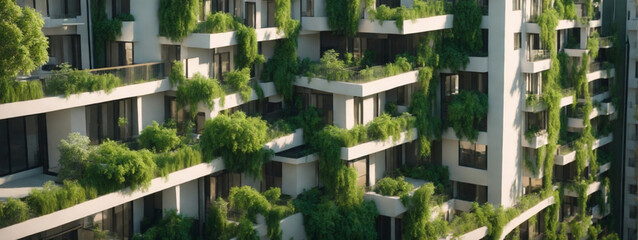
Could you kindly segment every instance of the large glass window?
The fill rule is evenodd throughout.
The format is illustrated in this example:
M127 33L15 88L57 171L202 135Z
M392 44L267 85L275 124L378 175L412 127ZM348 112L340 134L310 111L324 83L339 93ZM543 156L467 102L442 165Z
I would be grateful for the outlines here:
M392 148L387 149L385 152L385 160L386 158L385 165L386 163L385 170L386 174L396 169L400 168L403 164L403 151L402 146L404 145L400 145Z
M253 28L256 28L256 4L253 2L245 2L245 22L246 26Z
M478 185L467 183L457 182L457 198L461 200L473 202L478 202L476 203L482 204L487 202L487 186Z
M224 76L224 74L230 71L231 71L230 58L230 53L228 52L224 52L226 53L221 53L215 54L215 60L214 58L215 66L215 78L219 80L223 80Z
M94 105L86 106L86 110L87 133L93 144L101 143L103 141L107 139L116 140L128 140L132 135L135 129L133 127L137 117L135 114L136 102L131 99L123 99Z
M281 188L282 186L282 162L271 161L263 165L264 167L264 179L263 183L264 185L262 190L267 190L273 187Z
M6 175L41 166L48 158L46 142L46 122L44 114L0 120L0 176Z
M459 165L462 166L476 168L480 169L487 170L487 146L479 144L463 141L459 141Z

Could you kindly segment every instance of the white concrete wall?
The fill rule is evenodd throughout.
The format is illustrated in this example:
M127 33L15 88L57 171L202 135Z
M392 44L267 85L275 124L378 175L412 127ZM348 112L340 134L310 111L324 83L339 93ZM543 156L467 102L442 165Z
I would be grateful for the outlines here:
M141 97L141 105L138 105L138 109L140 109L141 113L138 117L141 124L138 128L140 132L147 126L152 124L152 121L156 121L160 123L164 122L165 118L165 112L164 93L158 93L142 96Z
M159 8L159 0L131 0L130 3L131 14L135 17L135 39L142 44L134 44L134 63L159 62L161 59L161 49L158 38L159 32L159 21L157 15Z
M179 204L180 206L179 213L191 217L195 219L199 219L199 194L198 189L199 191L198 178L189 182L181 184L180 187L179 197L180 199Z
M298 45L297 54L301 59L308 58L313 61L319 61L320 57L320 50L318 46L320 46L320 33L315 34L301 35L298 38ZM317 9L315 9L316 14Z
M78 132L82 135L87 135L87 127L85 111L85 107L78 107L74 108L46 113L47 136L49 159L49 168L57 171L60 154L57 148L60 141L68 136L69 133L74 132Z
M333 104L334 118L333 116L334 125L342 128L349 129L355 126L355 121L353 117L354 109L354 98L351 96L342 95L338 94L333 94Z
M370 155L369 177L370 185L375 185L377 181L384 177L386 168L385 163L385 151L381 151Z
M295 197L305 191L317 186L317 175L316 166L317 162L312 162L308 163L300 164L295 165L286 163L282 163L282 193Z
M163 213L164 213L168 210L177 210L178 214L179 213L180 203L180 186L178 185L166 189L162 191L162 205Z
M442 165L444 166L448 166L450 174L450 181L458 181L462 182L475 184L479 185L488 186L488 192L490 189L488 177L488 171L469 167L459 166L459 150L458 141L452 140L442 139L442 156L443 154ZM488 170L491 168L489 160L488 161ZM488 157L490 150L488 145ZM488 194L488 201L491 200ZM495 177L490 175L489 177L490 178ZM489 171L490 174L493 172Z

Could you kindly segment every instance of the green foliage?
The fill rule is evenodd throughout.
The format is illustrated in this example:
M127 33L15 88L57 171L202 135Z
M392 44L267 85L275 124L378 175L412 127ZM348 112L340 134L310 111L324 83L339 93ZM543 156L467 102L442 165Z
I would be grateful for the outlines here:
M242 101L246 102L250 101L250 97L252 93L252 89L249 85L250 81L250 68L244 68L240 70L235 70L228 72L225 76L224 81L228 83L234 91L239 91Z
M180 140L177 134L177 130L160 126L157 122L153 121L151 125L147 126L141 133L138 140L140 147L147 149L154 152L165 152L170 151L174 149L180 144Z
M430 203L434 194L435 189L433 183L427 183L415 191L413 196L405 196L401 198L403 205L408 209L404 215L402 221L403 224L402 229L402 237L405 239L430 239L434 240L447 236L448 228L447 222L440 219L431 222L430 219L431 214Z
M439 53L440 57L440 61L439 64L442 69L448 68L453 72L457 72L461 69L466 67L469 62L469 55L460 49L456 47L456 44L452 43L444 44L441 49Z
M589 58L592 59L596 59L597 55L598 57L599 47L599 37L598 33L594 33L591 37L588 38L587 43L587 50L589 50Z
M200 33L210 33L208 34L220 33L237 30L241 25L242 20L239 18L234 16L229 13L225 13L220 11L213 14L208 15L205 21L198 23L197 28L196 26L195 32Z
M64 181L63 187L56 186L52 181L49 181L44 184L42 189L32 189L29 195L26 199L26 201L32 211L39 216L48 214L74 205L96 196L93 192L83 187L75 181Z
M248 219L244 217L240 218L239 223L237 230L237 239L240 240L259 240L259 237L256 230L253 227L253 226L252 222Z
M273 153L271 150L264 149L263 146L268 140L268 127L267 122L258 117L248 117L242 112L237 112L229 116L222 114L211 120L206 121L204 131L200 137L202 153L206 159L212 159L217 156L222 156L226 169L232 172L244 172L255 178L261 178L261 173L262 165L268 161Z
M147 187L153 177L156 166L151 152L147 150L133 151L123 145L113 141L107 140L94 151L90 153L88 158L92 160L86 170L81 182L85 186L95 188L99 194L104 194L119 190L128 187L134 190L141 187Z
M328 18L328 24L329 28L337 34L346 36L351 37L355 35L358 30L358 26L361 12L360 9L360 1L356 0L326 0L326 14Z
M482 11L475 0L460 0L455 4L453 9L454 19L453 27L452 31L456 42L461 50L470 53L478 51L482 46L482 34L480 26L482 21Z
M433 69L426 66L419 70L418 80L423 90L416 91L412 96L412 101L409 107L408 111L415 116L415 127L417 128L419 136L419 157L426 157L430 155L431 151L430 147L431 147L430 141L439 138L442 132L441 127L442 124L440 118L433 116L433 103L436 97L436 89L438 86L438 78L432 78L433 73ZM433 62L429 56L420 55L418 61L423 63L428 62ZM438 60L438 55L436 61Z
M91 0L91 20L93 36L93 49L94 54L93 58L95 67L106 67L106 44L110 41L115 41L116 37L121 35L122 22L119 18L109 19L106 12L106 0Z
M413 21L419 18L423 18L440 15L447 14L449 8L444 0L415 0L411 9L403 6L394 8L390 8L385 5L382 5L374 9L367 5L370 19L379 20L381 25L385 20L394 20L396 25L399 29L403 29L403 22L408 19Z
M128 13L119 13L115 18L123 22L128 21L135 21L135 19L133 15Z
M384 112L392 116L396 116L400 113L398 113L398 109L396 103L392 102L386 102L384 109Z
M281 95L287 103L291 103L293 98L293 84L296 79L296 75L299 70L299 64L297 58L297 36L301 25L297 24L296 29L285 39L278 40L275 46L273 57L269 59L267 63L264 66L261 75L262 82L274 82L277 93ZM279 1L288 1L286 0L276 0Z
M341 207L324 197L320 197L318 189L313 189L305 192L293 201L296 210L304 215L304 226L308 239L325 239L329 240L344 239L377 239L375 220L378 215L376 205L372 202L363 202L359 205L351 207Z
M89 158L88 160L89 153L93 151L95 147L89 145L90 141L89 137L80 134L76 132L71 132L66 139L62 139L57 148L60 152L60 156L59 160L60 168L58 175L59 180L78 180L82 178L86 169L90 163Z
M275 204L279 199L281 195L281 189L277 187L273 187L263 192L262 194L271 204Z
M44 92L42 86L42 82L34 80L30 81L20 81L5 79L0 78L0 90L3 94L0 97L0 104L20 101L24 101L42 98L44 96Z
M394 141L398 141L400 137L402 132L407 130L410 131L412 127L414 121L414 117L406 113L400 117L392 117L388 114L382 114L381 116L374 118L371 122L367 124L367 128L368 132L367 134L370 139L385 140L392 136Z
M194 233L193 228L196 227L192 218L177 214L176 210L169 210L165 212L164 217L160 220L158 224L150 228L142 234L138 233L132 238L135 240L168 239L197 239L197 235Z
M264 62L264 56L258 53L258 47L256 34L255 29L241 25L236 29L237 33L237 54L235 58L235 68L239 69L250 68L254 62L255 63L260 64Z
M395 179L388 177L384 177L375 183L374 191L379 194L386 196L401 196L410 192L414 187L409 183L405 181L403 177L398 177Z
M0 103L4 103L8 102L4 96L8 92L5 92L1 82L8 81L21 72L28 74L29 73L48 61L48 57L47 53L48 43L47 39L42 32L44 21L39 13L32 8L27 7L23 8L19 7L15 1L9 1L5 0L0 2L0 16L2 16L2 25L0 25L0 56L0 89L2 93L0 97Z
M488 113L488 99L486 94L478 92L461 90L452 100L449 105L448 116L449 123L454 130L456 135L459 139L466 138L472 142L477 140L479 131L478 126Z
M339 53L332 49L326 51L318 63L312 63L307 66L307 68L302 69L301 73L309 78L318 77L331 81L365 82L396 75L413 70L412 69L412 63L404 56L398 56L394 62L386 64L385 66L366 67L357 71L350 68L358 66L347 65L345 60L340 59ZM361 66L365 66L365 57L361 62ZM354 62L349 61L351 65ZM349 56L347 53L345 56ZM412 58L414 57L408 56L406 56Z
M218 198L215 202L211 203L210 209L207 215L205 223L204 231L205 235L211 240L226 240L231 238L236 235L236 228L234 224L228 222L226 218L228 209L227 208L228 203L223 200L222 198Z
M176 60L175 59L171 68L171 72L169 74L169 80L172 86L177 86L186 82L186 77L184 71L184 66L183 62Z
M230 189L230 193L229 198L230 207L239 213L241 217L245 217L252 222L256 222L256 213L265 213L270 208L270 204L268 200L256 190L249 186L243 186L241 187L234 187Z
M14 198L8 198L6 202L0 202L0 228L6 226L12 225L26 220L29 218L29 206L24 202Z
M52 78L47 81L46 90L48 93L56 95L64 95L67 97L71 94L76 94L86 92L92 92L102 90L109 94L114 88L122 85L120 78L115 76L112 74L93 74L85 70L71 69L69 64L61 64L61 70L55 72Z
M196 109L199 102L204 102L209 108L214 109L214 99L220 98L219 102L220 106L223 106L226 94L225 92L216 79L207 78L197 72L192 78L184 83L179 85L176 95L177 103L182 107L188 105L190 110L191 116L194 118L197 113Z
M436 188L436 193L451 193L451 186L449 178L449 171L447 166L445 166L434 164L427 164L416 167L404 167L399 170L400 175L412 178L424 180L433 183Z
M197 17L199 4L199 0L161 0L158 12L159 28L159 35L164 36L173 41L181 41L197 27Z
M192 147L188 146L183 147L178 149L173 152L167 152L159 154L154 156L154 160L157 166L156 171L157 175L164 177L166 177L169 173L186 168L202 163L202 157L200 152Z

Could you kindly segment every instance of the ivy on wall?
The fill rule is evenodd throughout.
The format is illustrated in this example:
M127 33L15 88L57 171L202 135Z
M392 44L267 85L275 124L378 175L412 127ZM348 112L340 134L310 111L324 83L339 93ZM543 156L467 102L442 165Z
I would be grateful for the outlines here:
M170 40L178 42L183 40L187 35L196 29L197 25L197 17L199 4L199 0L160 0L160 4L158 12L159 28L159 35L169 38Z
M357 32L361 12L359 0L326 0L326 14L328 18L328 24L329 28L337 34L346 36L350 37L354 36Z
M108 19L106 11L106 0L91 0L91 23L93 27L92 32L93 32L94 64L95 68L106 67L106 45L108 41L115 41L116 37L121 35L122 22L119 18Z

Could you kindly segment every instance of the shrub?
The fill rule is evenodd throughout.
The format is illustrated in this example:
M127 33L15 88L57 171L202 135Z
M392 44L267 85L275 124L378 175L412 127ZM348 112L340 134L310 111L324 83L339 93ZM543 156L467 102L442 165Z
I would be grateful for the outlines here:
M211 203L211 206L206 218L205 227L205 235L209 237L210 240L224 240L229 239L236 235L235 231L236 229L234 224L230 223L226 220L227 212L227 207L228 203L223 200L222 198L218 198L215 202Z
M56 95L64 95L67 97L71 94L73 94L103 90L107 93L109 93L116 87L121 86L121 79L111 74L93 74L85 70L71 69L70 65L66 64L61 64L61 70L55 72L52 78L47 81L46 89L48 93Z
M135 19L133 15L128 13L119 13L115 18L123 22L126 21L135 21Z
M188 105L190 110L191 116L194 118L197 113L197 106L199 102L204 102L210 109L214 109L214 98L220 98L219 105L223 106L225 98L225 92L216 79L207 78L199 73L196 73L192 78L184 83L179 85L176 95L176 99L178 104L183 107Z
M250 98L252 93L252 89L249 85L250 81L250 68L244 68L240 70L235 70L228 72L225 76L224 81L228 83L234 91L239 91L242 101L246 102L250 101Z
M138 233L132 238L138 240L165 239L197 239L196 234L194 234L193 227L195 227L194 222L192 218L177 214L176 210L169 210L165 212L165 216L160 220L158 224L150 228L142 234Z
M253 188L249 186L244 186L240 187L234 187L230 189L229 199L230 207L235 211L239 212L240 216L245 217L252 222L256 222L256 214L259 213L265 215L266 211L270 208L270 204L266 198Z
M388 139L391 135L394 141L398 141L402 132L407 130L411 130L414 121L414 117L407 113L404 113L401 117L397 117L393 118L387 114L383 114L380 116L373 119L368 125L368 135L371 139L384 140Z
M196 28L199 3L197 0L161 0L158 13L159 27L159 35L167 37L173 41L180 41Z
M225 13L220 11L213 14L208 15L205 21L199 23L196 28L195 32L202 33L208 33L212 34L215 33L219 33L237 30L241 24L242 20L239 18L234 16L229 13Z
M407 177L424 180L428 182L432 182L436 188L436 193L447 193L451 191L451 187L449 177L449 171L447 166L443 166L435 164L426 164L421 166L415 167L404 167L399 170L400 174Z
M203 156L207 159L212 159L217 156L222 156L226 169L232 172L245 172L255 178L260 178L263 163L267 162L272 154L272 151L263 149L263 145L268 141L268 127L267 122L257 117L248 117L242 112L237 112L229 116L222 114L211 120L206 121L204 131L200 137L200 141Z
M440 219L432 222L430 221L431 213L430 209L432 198L434 194L434 185L430 183L427 183L415 191L413 196L404 196L401 200L404 206L408 209L403 218L403 233L402 237L405 239L437 239L443 237L447 234L448 230L447 222Z
M237 239L240 240L259 240L259 237L256 230L253 227L253 225L251 221L244 217L240 218L239 223L237 230Z
M61 187L55 185L52 181L48 181L43 185L43 189L32 189L26 200L30 208L38 215L44 215L66 208L70 207L85 201L90 198L96 197L95 194L87 190L75 181L64 181L64 185Z
M168 152L160 154L154 156L154 160L157 166L156 171L158 176L166 177L169 173L189 167L196 165L202 162L202 158L201 153L197 150L189 146L185 146L178 149L174 152Z
M235 68L240 69L248 68L252 67L253 63L260 64L264 62L264 56L258 53L258 47L256 33L255 29L242 25L241 24L237 31L236 36L238 45L237 50L237 54L235 58Z
M275 204L279 199L281 195L281 189L277 187L272 187L261 194L272 204Z
M88 156L95 148L95 147L89 145L90 141L89 137L83 136L76 132L73 132L68 135L67 139L62 139L57 148L60 153L60 160L59 158L60 170L58 176L60 180L68 179L73 180L78 180L82 178L85 170L90 163Z
M26 220L29 218L29 209L28 205L24 202L14 198L7 198L9 199L5 202L0 203L0 228L6 226L12 225Z
M387 196L401 196L410 192L414 187L409 183L405 181L403 177L399 177L395 179L388 177L384 177L375 184L374 191L379 194Z
M144 128L139 137L138 142L141 147L150 150L154 152L165 152L170 151L178 147L180 143L180 139L177 135L177 130L160 126L157 122L153 121L152 124Z
M444 0L415 0L412 8L407 8L403 6L394 8L390 8L385 5L381 5L375 9L370 8L370 6L367 6L370 19L375 19L380 21L391 20L396 20L395 24L399 29L403 29L403 20L414 20L418 18L422 18L439 15L446 14L446 4Z
M119 190L128 187L134 190L140 187L147 187L154 175L156 165L153 160L152 153L147 150L133 151L123 145L113 141L107 140L94 151L89 154L89 158L94 162L87 167L82 183L86 186L94 187L99 194L104 194Z
M360 17L361 10L360 9L360 1L356 0L327 0L326 3L326 14L328 18L328 24L331 30L333 30L336 34L343 35L350 37L354 36L358 30L358 25Z
M0 97L0 104L20 101L24 101L42 98L44 95L44 93L41 82L33 80L31 81L18 81L6 79L0 79L0 92L4 93Z

